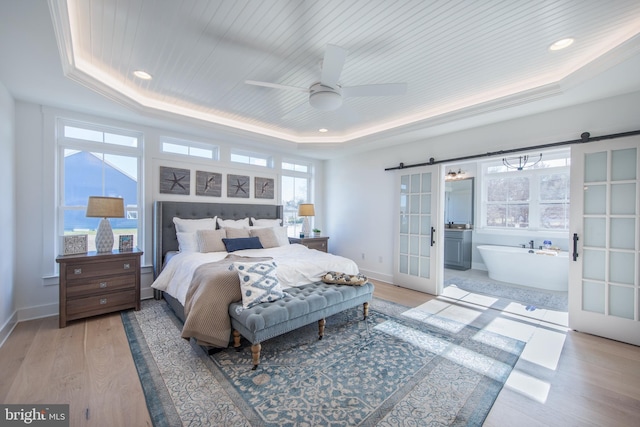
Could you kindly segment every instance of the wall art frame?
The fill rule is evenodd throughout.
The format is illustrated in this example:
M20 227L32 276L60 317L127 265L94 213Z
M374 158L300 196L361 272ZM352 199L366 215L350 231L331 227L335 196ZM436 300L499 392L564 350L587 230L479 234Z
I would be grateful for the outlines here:
M254 186L255 198L260 199L274 199L275 195L275 181L273 178L255 177L254 181Z
M196 171L196 188L195 193L197 196L222 197L222 174L220 173L201 171Z
M227 174L227 197L234 198L250 198L250 176L241 175Z
M159 183L159 192L165 194L169 194L190 195L190 170L188 169L160 166Z

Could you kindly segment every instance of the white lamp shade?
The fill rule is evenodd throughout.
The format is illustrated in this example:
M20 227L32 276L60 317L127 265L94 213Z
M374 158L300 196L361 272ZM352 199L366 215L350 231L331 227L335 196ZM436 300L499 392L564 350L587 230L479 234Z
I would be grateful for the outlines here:
M298 207L298 216L315 216L314 205L312 204L299 204Z
M86 215L86 217L116 218L124 218L124 203L123 198L95 196L90 196L88 200Z

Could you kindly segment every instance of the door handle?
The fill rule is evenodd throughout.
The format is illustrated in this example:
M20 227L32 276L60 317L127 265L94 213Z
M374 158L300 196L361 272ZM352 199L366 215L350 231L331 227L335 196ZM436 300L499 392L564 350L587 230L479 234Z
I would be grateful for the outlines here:
M434 238L435 228L433 227L431 227L431 237L430 235L431 241L431 246L433 247L435 243Z
M573 236L573 253L572 255L573 261L577 261L578 256L577 247L579 238L577 233L574 233Z

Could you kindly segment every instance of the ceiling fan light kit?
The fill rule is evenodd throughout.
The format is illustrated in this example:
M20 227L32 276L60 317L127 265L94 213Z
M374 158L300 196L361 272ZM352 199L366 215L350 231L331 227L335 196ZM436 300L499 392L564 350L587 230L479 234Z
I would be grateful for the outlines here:
M325 86L319 83L312 85L310 90L309 101L311 106L319 110L326 111L330 111L338 109L343 104L342 95L339 87L333 88Z

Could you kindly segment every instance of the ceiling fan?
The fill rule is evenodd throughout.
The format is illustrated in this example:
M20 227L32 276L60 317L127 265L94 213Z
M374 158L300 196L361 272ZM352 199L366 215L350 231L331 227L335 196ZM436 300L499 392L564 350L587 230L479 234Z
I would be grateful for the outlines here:
M347 55L348 51L341 47L329 44L325 51L321 72L320 81L314 83L308 88L250 80L245 80L246 84L286 90L293 90L309 94L309 104L316 109L327 111L338 109L342 104L344 97L376 96L388 96L405 94L407 87L407 83L373 84L344 87L338 83Z

